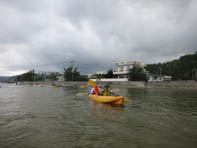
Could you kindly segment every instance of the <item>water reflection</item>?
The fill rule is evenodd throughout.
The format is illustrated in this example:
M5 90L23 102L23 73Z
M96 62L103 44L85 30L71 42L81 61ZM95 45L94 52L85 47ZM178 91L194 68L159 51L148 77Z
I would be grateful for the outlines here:
M90 89L84 89L68 87L54 89L49 87L30 87L22 86L2 85L0 100L0 147L12 148L31 147L40 147L44 148L53 147L109 147L139 147L144 148L149 147L153 148L164 147L183 147L196 148L197 144L197 93L196 89L137 89L113 88L121 95L133 99L133 103L124 103L124 106L116 106L109 104L95 102L89 99L87 94Z
M103 103L93 101L93 104L92 102L93 105L92 104L93 108L95 111L97 108L101 108L101 110L115 110L122 111L124 107L123 105L117 105L113 104Z

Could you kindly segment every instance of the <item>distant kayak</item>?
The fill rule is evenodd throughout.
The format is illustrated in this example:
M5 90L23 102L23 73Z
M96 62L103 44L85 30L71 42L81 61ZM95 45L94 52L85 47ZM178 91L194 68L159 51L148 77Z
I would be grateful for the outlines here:
M81 86L79 87L81 88L88 88L88 87L83 85Z
M52 88L58 88L60 86L56 85L51 85Z
M89 94L89 98L95 101L105 103L109 103L113 104L122 105L123 103L124 97L122 96L103 96L97 95Z

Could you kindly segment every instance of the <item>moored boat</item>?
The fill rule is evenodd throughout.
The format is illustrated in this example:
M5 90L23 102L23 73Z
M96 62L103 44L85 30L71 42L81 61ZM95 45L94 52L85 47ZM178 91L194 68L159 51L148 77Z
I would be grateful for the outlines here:
M123 103L124 97L122 96L103 96L97 95L89 94L89 98L95 101L105 103L109 103L113 104L122 105Z

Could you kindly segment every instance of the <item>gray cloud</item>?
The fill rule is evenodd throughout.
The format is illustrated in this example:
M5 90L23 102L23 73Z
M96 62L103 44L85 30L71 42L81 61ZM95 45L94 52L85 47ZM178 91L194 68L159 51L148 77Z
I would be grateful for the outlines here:
M0 56L0 75L9 75L21 72L33 68L40 70L60 70L62 66L66 67L70 65L70 61L74 60L76 65L82 73L90 73L109 69L114 66L114 63L119 61L136 60L146 63L163 62L177 58L182 55L195 52L197 45L196 39L197 35L196 27L197 25L197 2L194 0L156 0L123 0L119 1L109 0L105 1L93 0L57 0L59 1L51 0L34 1L28 0L5 0L0 2ZM42 66L34 66L36 65L44 65Z

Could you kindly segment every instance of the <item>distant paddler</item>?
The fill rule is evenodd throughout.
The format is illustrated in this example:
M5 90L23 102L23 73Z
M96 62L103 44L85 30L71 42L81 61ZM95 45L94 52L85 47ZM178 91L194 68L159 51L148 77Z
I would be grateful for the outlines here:
M76 83L74 83L73 86L74 88L78 88L78 84Z
M51 85L52 88L58 88L59 86L57 84L53 83Z
M87 87L85 83L81 85L80 84L80 88L87 88Z

